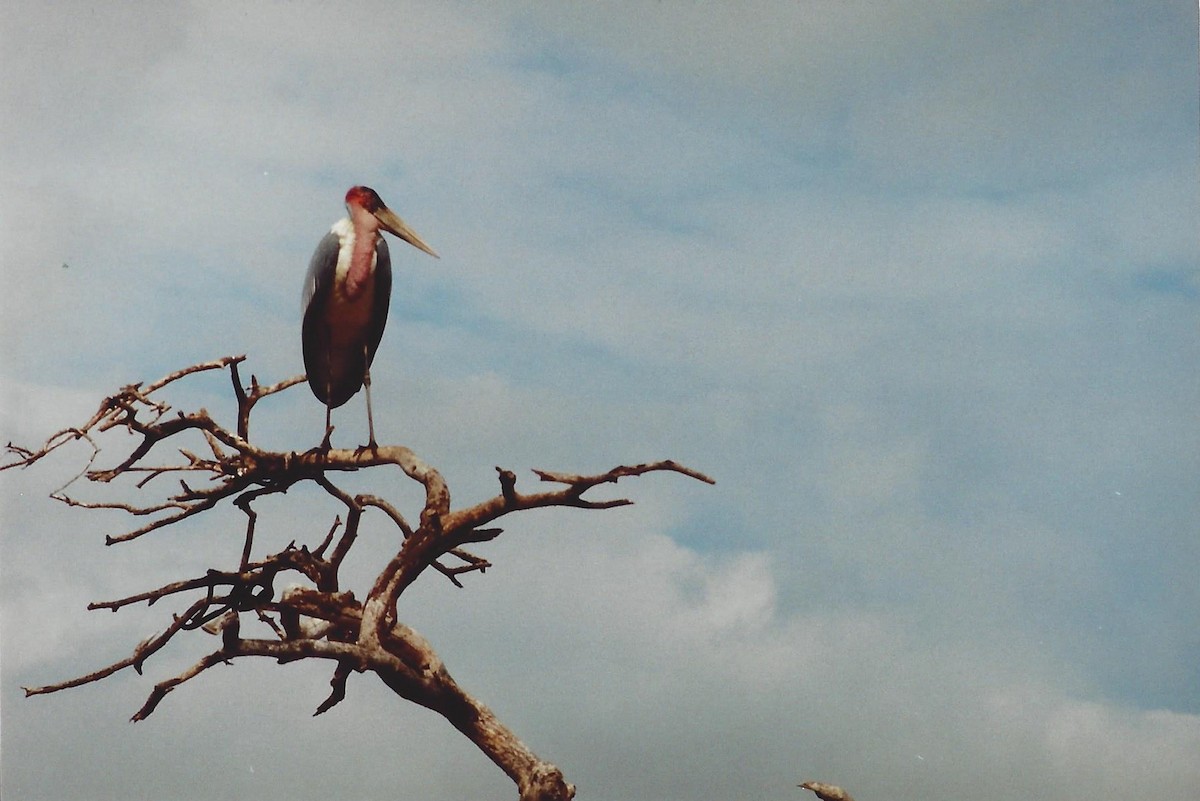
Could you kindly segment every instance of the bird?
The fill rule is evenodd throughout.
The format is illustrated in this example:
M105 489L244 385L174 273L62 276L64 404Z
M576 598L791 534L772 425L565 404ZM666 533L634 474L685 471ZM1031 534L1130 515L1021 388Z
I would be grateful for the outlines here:
M381 232L386 231L437 259L439 255L382 201L377 192L367 186L354 186L344 195L348 216L336 222L319 242L309 264L302 295L302 348L308 383L315 397L326 406L325 436L319 449L327 451L331 448L331 412L365 388L369 434L368 448L377 451L370 394L370 367L386 326L392 283L390 252Z

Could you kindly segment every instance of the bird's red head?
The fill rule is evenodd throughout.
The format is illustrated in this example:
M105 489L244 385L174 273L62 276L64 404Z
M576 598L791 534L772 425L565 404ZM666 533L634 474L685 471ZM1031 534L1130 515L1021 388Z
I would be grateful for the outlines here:
M345 197L345 202L348 207L355 206L362 208L367 211L373 213L382 208L386 207L379 195L372 189L365 186L355 186L349 189Z
M360 227L373 232L380 228L393 234L417 248L435 257L437 253L424 242L406 223L387 207L379 196L373 189L363 186L356 186L349 189L344 200L356 228Z

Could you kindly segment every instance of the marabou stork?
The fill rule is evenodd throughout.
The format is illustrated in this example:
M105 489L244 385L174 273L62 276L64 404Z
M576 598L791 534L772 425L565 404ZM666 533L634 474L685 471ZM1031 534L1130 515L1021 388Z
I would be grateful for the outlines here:
M303 293L302 349L308 382L316 398L326 405L326 430L321 449L331 448L331 410L344 404L365 385L370 449L376 448L371 406L369 369L385 328L390 299L392 276L388 246L380 231L387 231L436 258L437 254L368 187L354 186L344 196L348 216L337 222L319 243L309 265Z

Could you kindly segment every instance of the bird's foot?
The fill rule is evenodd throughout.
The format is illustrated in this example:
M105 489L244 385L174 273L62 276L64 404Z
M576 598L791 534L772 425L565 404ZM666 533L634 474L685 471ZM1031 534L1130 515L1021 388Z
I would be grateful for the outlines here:
M356 457L364 453L369 452L376 455L379 447L373 437L366 445L362 445L355 449L355 455Z
M324 438L321 443L305 452L307 454L315 454L326 455L332 450L331 437L333 426L327 428Z

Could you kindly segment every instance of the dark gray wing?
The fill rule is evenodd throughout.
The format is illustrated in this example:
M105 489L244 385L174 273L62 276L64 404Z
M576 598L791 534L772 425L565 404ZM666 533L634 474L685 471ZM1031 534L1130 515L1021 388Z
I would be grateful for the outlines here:
M306 315L314 299L319 297L323 300L327 298L335 276L340 245L340 237L332 231L321 239L310 261L303 290L302 301L302 310ZM318 301L322 307L324 302Z
M324 403L328 403L332 392L327 333L319 323L323 316L323 311L329 301L336 271L340 242L339 236L331 231L321 239L310 261L302 295L302 348L304 362L309 384L315 396Z

